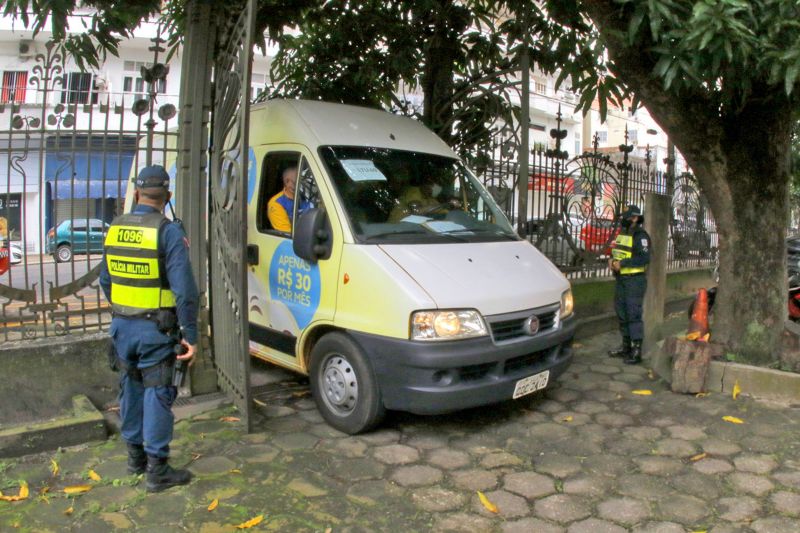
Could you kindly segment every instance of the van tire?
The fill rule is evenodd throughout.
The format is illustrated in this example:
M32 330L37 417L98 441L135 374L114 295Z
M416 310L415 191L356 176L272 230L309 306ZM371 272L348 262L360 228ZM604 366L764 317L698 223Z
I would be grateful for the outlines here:
M329 425L340 431L352 435L367 431L377 425L385 415L385 409L373 370L362 350L348 335L338 332L325 334L312 349L310 360L310 383L312 394L320 412Z

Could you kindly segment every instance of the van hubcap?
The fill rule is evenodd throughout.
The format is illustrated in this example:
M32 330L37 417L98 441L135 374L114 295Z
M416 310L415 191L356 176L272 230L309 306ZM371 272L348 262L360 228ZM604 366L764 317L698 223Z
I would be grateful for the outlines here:
M322 388L326 402L337 414L344 415L349 413L355 408L358 398L358 383L354 369L346 359L338 355L331 355L324 361L321 379Z

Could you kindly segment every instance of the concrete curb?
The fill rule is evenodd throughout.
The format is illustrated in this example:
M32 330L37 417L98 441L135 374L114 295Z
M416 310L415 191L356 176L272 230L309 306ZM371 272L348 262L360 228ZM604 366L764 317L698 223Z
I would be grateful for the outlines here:
M711 361L704 384L705 390L709 392L726 393L732 393L734 384L738 381L742 394L761 399L793 403L800 403L800 374L724 361ZM672 359L662 350L663 340L648 353L647 361L654 372L668 383L672 382Z
M578 340L604 333L617 330L618 326L616 313L604 313L595 316L578 318L576 329L575 339ZM689 297L672 300L666 302L664 312L665 316L669 314L687 309L693 298Z
M73 406L73 412L71 416L60 417L45 421L19 425L10 427L0 430L0 457L13 457L30 454L93 441L107 439L107 429L103 415L92 404L88 397L84 395L77 395L72 398Z

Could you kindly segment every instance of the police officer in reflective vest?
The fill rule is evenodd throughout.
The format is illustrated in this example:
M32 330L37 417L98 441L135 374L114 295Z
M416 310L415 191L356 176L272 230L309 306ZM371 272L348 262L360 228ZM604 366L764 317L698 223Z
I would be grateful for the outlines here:
M120 413L122 421L121 434L128 447L128 471L133 474L146 473L147 492L158 492L173 486L187 484L193 475L187 470L174 470L168 463L174 420L171 408L178 391L172 382L176 358L191 365L198 338L197 318L199 297L197 287L191 270L187 240L180 224L171 222L161 213L170 198L168 174L162 166L154 165L143 168L135 181L135 207L131 213L119 216L112 222L105 240L105 253L99 280L107 299L111 302L113 315L110 331L117 357L116 362L121 372Z
M615 276L615 309L619 322L622 339L621 347L608 353L613 357L623 357L626 364L637 364L641 361L642 341L644 331L642 317L643 300L646 290L646 280L645 271L650 259L650 237L642 226L643 220L641 211L636 205L630 205L622 215L622 230L616 239L609 265Z

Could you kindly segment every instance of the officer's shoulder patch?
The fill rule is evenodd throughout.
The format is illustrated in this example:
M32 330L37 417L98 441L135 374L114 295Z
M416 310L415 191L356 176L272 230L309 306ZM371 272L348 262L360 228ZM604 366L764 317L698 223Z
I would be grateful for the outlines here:
M649 238L645 236L646 237L642 237L640 243L641 246L644 251L647 251L649 247Z

